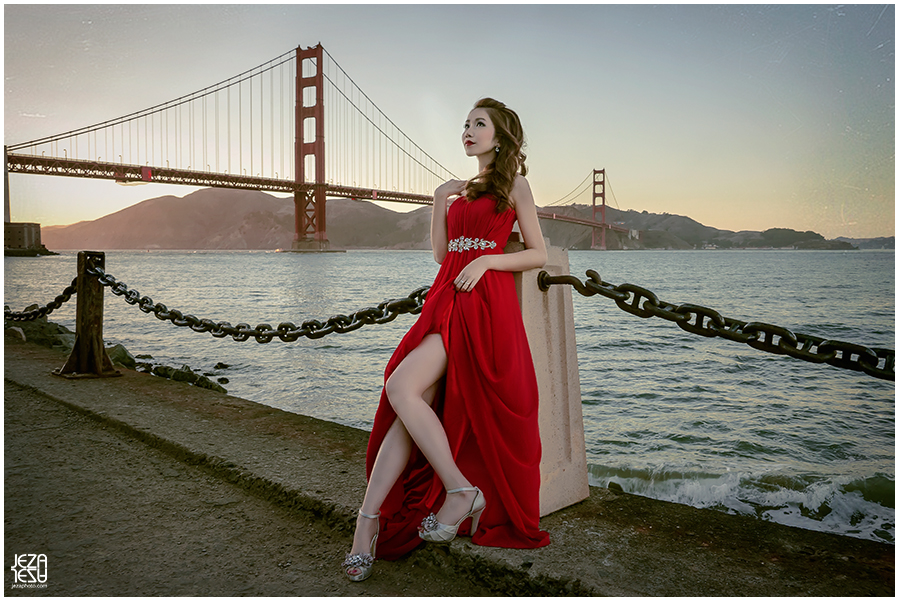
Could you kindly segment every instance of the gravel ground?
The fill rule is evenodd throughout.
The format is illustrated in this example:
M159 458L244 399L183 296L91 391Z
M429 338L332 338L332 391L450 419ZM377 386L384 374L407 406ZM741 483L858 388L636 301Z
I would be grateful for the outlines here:
M86 596L99 595L150 596L203 595L316 596L492 596L488 589L443 571L431 571L413 561L377 562L374 575L364 583L350 583L342 576L340 564L350 544L349 536L332 530L303 515L293 513L220 480L197 467L186 465L163 453L29 390L6 380L4 389L5 443L5 595ZM47 587L39 589L12 589L14 554L47 554Z

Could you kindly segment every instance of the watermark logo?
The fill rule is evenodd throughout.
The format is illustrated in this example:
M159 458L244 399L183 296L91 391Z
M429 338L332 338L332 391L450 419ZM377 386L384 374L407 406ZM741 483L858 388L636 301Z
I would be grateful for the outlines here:
M14 563L11 569L14 575L14 581L13 588L45 588L48 576L48 563L46 554L16 554L14 557Z

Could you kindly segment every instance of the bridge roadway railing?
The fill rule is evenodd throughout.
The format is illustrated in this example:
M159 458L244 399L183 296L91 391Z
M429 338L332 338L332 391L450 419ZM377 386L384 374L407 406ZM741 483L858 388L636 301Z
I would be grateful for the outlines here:
M328 183L298 182L293 180L238 173L218 173L214 171L171 168L167 167L96 161L82 159L53 157L12 153L6 153L6 164L9 172L37 175L49 175L112 180L120 182L146 182L252 190L263 190L282 193L292 193L302 189L324 187L326 196L365 200L389 201L427 205L433 205L432 195L396 190L384 190ZM602 227L623 233L629 232L627 228L549 210L545 208L537 211L539 218L559 221L596 228Z
M112 180L120 182L147 182L253 190L266 190L272 192L291 193L297 190L324 187L326 196L358 199L390 201L429 205L433 203L433 196L396 190L382 190L329 183L299 182L292 180L248 174L229 173L131 164L8 153L6 157L7 167L10 172Z
M393 320L400 314L417 314L422 310L429 287L420 287L401 298L385 300L372 307L361 309L348 315L338 314L322 320L306 320L298 326L291 322L283 322L274 328L267 323L252 327L246 323L233 324L194 316L158 303L134 290L105 271L105 254L83 251L78 254L78 275L57 297L46 305L29 311L15 312L5 307L4 318L10 321L30 321L46 316L76 295L83 301L76 310L76 337L91 342L83 347L81 354L105 353L102 344L102 287L109 287L111 292L145 313L152 313L159 319L219 338L229 336L236 341L255 340L259 343L267 343L277 338L285 342L293 342L303 337L317 339L334 333L345 334L367 325L382 324ZM695 304L673 304L661 300L651 290L632 284L613 285L602 280L596 271L588 269L584 283L573 275L550 276L545 270L537 274L537 287L543 292L555 285L569 285L583 296L601 295L614 301L620 309L640 318L658 317L672 322L687 332L710 338L719 337L770 353L861 372L880 379L895 380L894 350L866 346L793 332L786 328L757 321L747 322L723 316L715 310ZM86 364L101 370L96 376L107 372L103 358L85 358ZM72 355L80 354L77 344Z

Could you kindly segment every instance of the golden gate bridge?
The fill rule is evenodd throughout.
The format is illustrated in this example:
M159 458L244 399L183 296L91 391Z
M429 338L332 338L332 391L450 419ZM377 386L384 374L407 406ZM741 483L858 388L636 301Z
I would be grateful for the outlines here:
M377 107L320 44L304 49L299 47L227 80L173 100L114 119L70 131L4 147L7 172L116 180L120 182L147 182L272 191L293 194L295 209L295 233L292 250L328 250L325 216L326 198L333 197L424 204L432 204L431 192L444 181L456 177L419 146ZM593 227L592 248L605 249L607 229L627 233L627 229L606 222L606 171L593 170L592 220L539 209L538 217Z

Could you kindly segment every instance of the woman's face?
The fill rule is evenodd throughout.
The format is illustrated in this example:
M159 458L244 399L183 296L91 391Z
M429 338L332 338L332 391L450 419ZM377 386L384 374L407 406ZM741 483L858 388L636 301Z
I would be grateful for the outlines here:
M494 149L498 143L495 136L495 128L490 118L486 109L480 108L475 108L469 114L467 119L464 124L462 139L467 156L475 157L489 153L493 155Z

